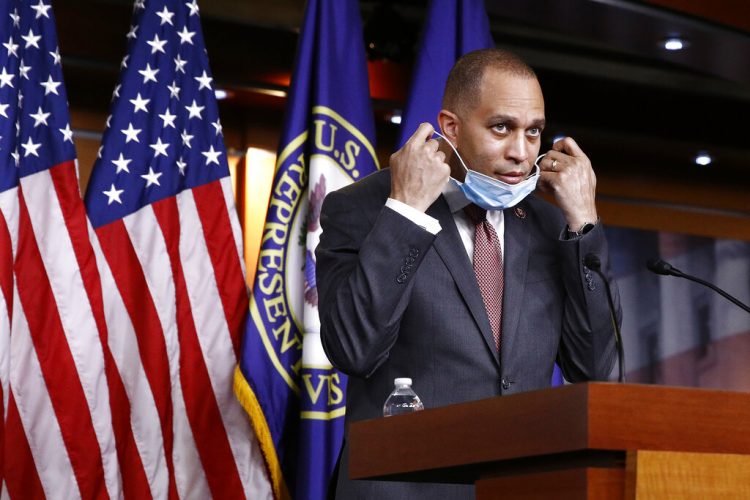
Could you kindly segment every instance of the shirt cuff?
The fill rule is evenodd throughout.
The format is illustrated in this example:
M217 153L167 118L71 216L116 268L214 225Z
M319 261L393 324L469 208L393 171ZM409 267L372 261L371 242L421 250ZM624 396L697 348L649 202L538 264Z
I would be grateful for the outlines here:
M438 220L410 206L392 198L388 198L385 205L429 232L434 235L438 234L442 229Z
M586 223L582 226L580 230L576 231L571 230L567 224L564 229L560 239L566 241L575 241L580 239L587 234L596 227L599 223L600 219L598 217L595 222L591 223Z

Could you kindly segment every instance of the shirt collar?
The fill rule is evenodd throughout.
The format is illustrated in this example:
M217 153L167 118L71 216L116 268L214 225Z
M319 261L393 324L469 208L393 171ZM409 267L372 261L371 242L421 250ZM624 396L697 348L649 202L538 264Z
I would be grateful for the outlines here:
M460 211L465 207L471 203L466 197L459 187L458 181L450 177L443 189L442 192L452 214Z

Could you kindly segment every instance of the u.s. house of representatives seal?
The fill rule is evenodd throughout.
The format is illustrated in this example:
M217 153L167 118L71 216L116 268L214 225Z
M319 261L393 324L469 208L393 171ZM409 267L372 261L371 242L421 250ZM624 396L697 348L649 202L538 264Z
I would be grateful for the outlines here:
M321 232L319 221L321 207L325 195L357 180L377 169L377 160L373 146L359 130L330 108L318 106L313 108L310 128L292 140L280 154L259 256L251 315L259 331L268 354L277 372L300 397L302 418L328 420L343 416L345 412L345 382L340 374L333 369L321 346L314 254Z

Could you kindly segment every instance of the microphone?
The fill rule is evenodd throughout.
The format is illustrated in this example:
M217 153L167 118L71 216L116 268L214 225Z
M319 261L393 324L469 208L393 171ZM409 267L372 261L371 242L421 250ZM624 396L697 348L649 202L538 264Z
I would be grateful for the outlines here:
M664 275L669 275L680 276L681 272L676 269L668 263L660 259L649 259L646 264L648 269L657 274Z
M750 313L750 307L744 304L737 299L720 288L706 281L683 272L674 267L668 263L660 259L649 259L646 264L648 269L656 274L665 275L669 275L684 278L701 284L715 291L731 302L747 312Z
M595 254L589 253L585 255L583 263L589 269L595 272L602 279L606 291L612 324L615 332L615 342L618 355L618 382L625 383L624 365L625 367L624 354L624 347L622 341L621 333L616 318L615 306L612 297L611 289L608 281L603 274L601 270L601 259Z

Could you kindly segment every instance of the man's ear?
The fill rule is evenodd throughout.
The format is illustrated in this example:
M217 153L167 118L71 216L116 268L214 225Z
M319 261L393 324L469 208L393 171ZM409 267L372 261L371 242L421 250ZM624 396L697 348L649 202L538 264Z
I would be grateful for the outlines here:
M441 109L438 115L438 123L443 135L455 145L457 141L459 122L458 116L454 113L445 109Z

